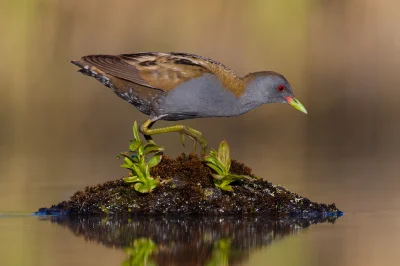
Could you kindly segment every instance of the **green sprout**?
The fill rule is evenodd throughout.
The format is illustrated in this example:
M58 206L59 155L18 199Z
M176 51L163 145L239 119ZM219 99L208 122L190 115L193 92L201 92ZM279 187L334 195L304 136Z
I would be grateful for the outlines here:
M150 168L154 167L160 163L162 156L163 148L159 147L153 142L149 142L144 145L139 136L138 127L135 121L133 129L134 140L130 140L129 152L121 153L117 158L124 157L124 162L120 167L130 170L129 176L122 179L128 183L134 183L134 189L141 193L148 193L152 191L159 184L158 180L151 177L150 172ZM152 156L147 162L145 157Z
M237 175L229 173L230 168L231 164L230 151L227 141L222 141L219 146L218 152L211 148L210 154L205 157L204 160L207 166L211 168L216 174L212 174L214 180L214 184L221 189L227 191L233 192L233 187L229 184L237 180L242 180L248 177L241 175Z
M133 245L127 248L125 248L125 252L128 256L128 259L122 263L122 266L138 266L140 265L145 266L149 266L156 265L150 258L152 254L156 251L157 246L156 245L151 239L144 238L141 238L134 240Z

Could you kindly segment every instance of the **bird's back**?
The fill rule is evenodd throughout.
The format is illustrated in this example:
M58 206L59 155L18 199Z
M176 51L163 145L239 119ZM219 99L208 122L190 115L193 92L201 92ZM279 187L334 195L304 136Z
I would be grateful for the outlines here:
M176 120L209 116L225 116L226 110L244 90L244 85L242 79L224 65L210 59L195 55L180 53L138 53L136 54L110 55L94 55L84 56L80 61L70 61L80 67L80 72L97 79L106 86L111 88L117 95L132 104L145 114L156 116L162 114L170 114L164 120ZM221 105L221 99L225 99L226 104Z

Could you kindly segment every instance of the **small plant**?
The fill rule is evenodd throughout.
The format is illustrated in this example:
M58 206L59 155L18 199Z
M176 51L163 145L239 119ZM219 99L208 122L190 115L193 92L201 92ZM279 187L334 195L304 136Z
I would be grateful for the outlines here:
M233 191L233 187L229 184L237 180L242 180L249 177L241 175L237 175L229 173L230 167L231 165L230 152L228 144L226 141L222 141L219 146L218 152L211 148L210 154L205 157L204 160L207 166L211 168L216 173L212 175L214 179L214 184L221 189L227 191Z
M162 154L163 148L157 146L155 143L151 142L147 143L144 145L139 136L138 127L135 121L133 129L134 140L130 140L129 152L121 153L117 158L124 157L124 162L120 167L130 170L129 176L122 179L128 183L134 183L134 189L139 192L143 193L147 193L152 191L159 183L159 181L151 177L150 172L150 168L154 167L159 164L162 158ZM152 156L147 162L145 157Z

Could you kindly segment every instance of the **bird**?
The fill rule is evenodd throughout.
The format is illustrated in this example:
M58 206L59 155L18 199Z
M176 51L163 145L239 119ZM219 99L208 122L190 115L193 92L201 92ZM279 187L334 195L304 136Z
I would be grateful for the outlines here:
M183 125L177 125L161 128L151 129L155 122L159 120L175 121L198 118L213 117L229 117L241 115L263 104L276 103L284 103L292 106L303 113L307 114L305 107L295 98L292 87L284 76L274 71L262 71L250 73L244 76L240 76L224 65L211 59L194 54L173 52L144 52L130 54L108 55L97 54L84 56L79 60L69 61L79 67L78 72L94 78L110 89L118 96L134 106L149 117L138 129L148 142L153 142L152 135L170 132L179 132L183 143L185 134L201 145L203 156L207 150L207 142L200 131Z

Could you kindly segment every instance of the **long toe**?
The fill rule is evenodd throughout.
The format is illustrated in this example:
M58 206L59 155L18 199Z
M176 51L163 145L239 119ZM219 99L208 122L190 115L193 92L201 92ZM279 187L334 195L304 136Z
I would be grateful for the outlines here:
M207 152L207 145L203 146L202 147L202 155L203 157L206 156Z
M202 155L203 157L206 156L207 150L208 145L205 139L203 137L201 141L201 143L200 141L202 148Z
M192 152L195 153L196 153L197 143L197 139L193 138L194 137L189 136L193 141L193 147Z
M185 143L184 142L185 138L184 134L185 135L182 131L180 134L181 142L183 146L184 147L185 147Z

